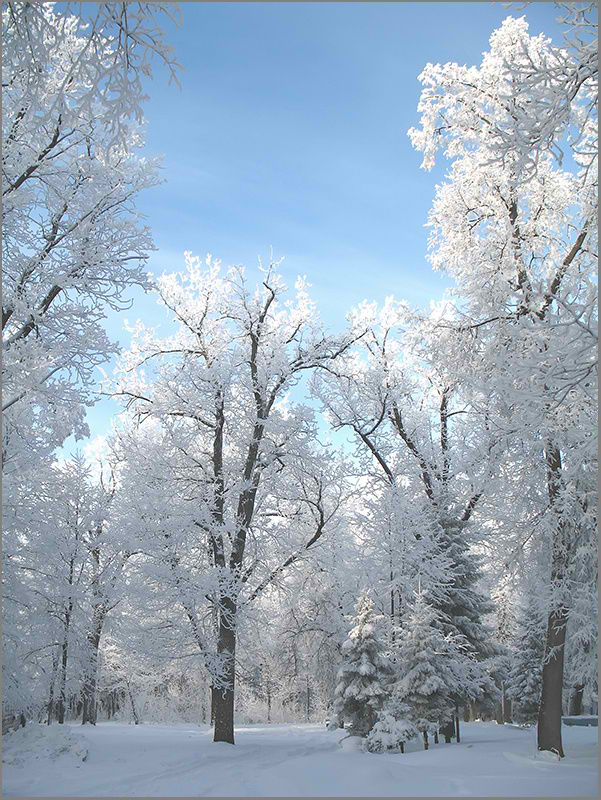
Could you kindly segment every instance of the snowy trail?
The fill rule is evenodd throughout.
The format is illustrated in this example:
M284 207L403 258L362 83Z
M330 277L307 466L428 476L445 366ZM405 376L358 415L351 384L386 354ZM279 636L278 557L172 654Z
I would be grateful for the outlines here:
M417 742L410 743L406 754L376 755L344 751L337 745L345 732L327 732L322 725L249 725L236 728L236 746L212 743L210 729L186 725L132 725L103 722L94 728L68 725L63 732L55 725L51 734L57 741L68 732L81 744L82 738L89 752L85 762L66 753L51 757L27 746L40 741L40 730L22 731L19 738L5 737L4 796L107 797L115 796L196 797L287 797L336 796L340 797L469 796L593 796L597 795L596 728L563 728L567 757L559 764L535 757L534 732L492 723L471 723L462 725L462 744L438 744L425 753Z

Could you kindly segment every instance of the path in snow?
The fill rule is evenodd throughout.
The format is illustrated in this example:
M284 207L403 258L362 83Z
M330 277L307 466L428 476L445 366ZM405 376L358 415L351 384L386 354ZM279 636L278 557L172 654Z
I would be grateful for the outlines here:
M597 792L597 728L563 728L565 759L555 763L536 755L534 731L487 723L463 723L461 743L432 745L427 753L414 741L405 754L378 755L343 751L338 745L344 731L327 732L322 725L249 725L236 728L236 746L212 743L210 729L191 725L130 725L119 723L101 723L95 727L74 725L44 727L32 726L4 737L3 796L108 797L205 797L336 796L340 797L493 796L595 796ZM80 760L87 747L86 761Z

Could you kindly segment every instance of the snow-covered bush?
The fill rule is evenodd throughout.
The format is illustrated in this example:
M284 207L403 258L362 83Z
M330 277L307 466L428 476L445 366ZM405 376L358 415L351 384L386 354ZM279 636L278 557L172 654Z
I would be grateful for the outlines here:
M408 718L410 714L410 708L408 704L404 703L394 696L385 704L378 714L376 723L367 736L366 745L368 751L376 753L404 751L404 743L415 737L418 730Z

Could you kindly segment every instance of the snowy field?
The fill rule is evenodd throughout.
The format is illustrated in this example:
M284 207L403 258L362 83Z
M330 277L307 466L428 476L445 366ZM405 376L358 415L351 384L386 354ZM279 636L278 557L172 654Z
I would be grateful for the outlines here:
M536 756L534 731L488 723L463 723L461 743L432 745L426 753L413 741L405 754L381 755L347 751L338 745L344 731L329 732L318 724L250 725L236 729L237 746L212 743L210 729L191 725L134 725L101 722L95 729L76 725L30 726L3 737L3 796L106 797L178 797L358 796L367 797L448 796L595 796L597 792L597 728L563 728L565 758L560 763Z

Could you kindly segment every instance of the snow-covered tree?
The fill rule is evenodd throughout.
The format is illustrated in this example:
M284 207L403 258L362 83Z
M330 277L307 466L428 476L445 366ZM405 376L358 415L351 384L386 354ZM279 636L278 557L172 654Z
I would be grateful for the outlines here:
M338 524L336 516L345 494L347 481L326 448L315 447L316 429L313 412L303 405L287 403L287 395L306 371L330 366L353 342L349 336L331 337L322 332L304 280L297 279L295 300L281 300L286 288L274 264L261 271L261 285L253 292L247 287L243 268L235 267L222 276L219 263L207 258L207 269L188 252L186 274L162 276L158 285L160 301L172 312L180 330L168 340L157 339L153 330L136 326L132 348L122 360L116 393L123 398L132 419L128 470L153 490L140 496L140 503L149 502L149 528L165 552L161 570L187 619L197 645L219 685L215 697L215 741L233 742L235 660L238 620L245 607L304 556L329 529ZM149 447L141 447L137 431L143 436L150 421L156 434ZM144 370L148 364L154 372L148 377ZM206 602L213 611L206 615Z
M561 723L564 649L569 611L569 565L573 539L583 514L582 478L597 443L595 382L596 364L596 168L587 155L575 176L559 168L550 154L539 155L534 180L525 180L528 167L519 148L505 152L500 130L514 125L517 111L529 103L528 91L521 92L512 64L528 60L544 69L556 57L546 36L529 37L525 20L508 17L493 35L480 67L427 65L420 78L425 87L420 102L422 129L409 131L414 146L425 153L423 166L430 169L439 146L452 161L447 182L437 187L429 223L432 227L430 259L435 269L446 269L456 278L460 320L440 324L469 339L482 357L477 375L489 396L497 395L499 413L492 419L500 432L520 438L530 453L521 459L542 503L546 502L545 520L538 528L550 543L547 643L537 746L562 754ZM596 115L590 107L587 139L592 145ZM516 102L509 108L506 101L510 95Z
M432 601L436 601L457 633L464 635L482 659L492 654L491 633L481 619L493 607L479 586L482 564L475 550L475 516L491 491L503 450L502 444L488 422L488 414L474 409L472 388L466 385L470 360L456 346L456 338L435 329L441 311L435 307L425 320L410 312L407 305L389 297L381 308L366 302L349 314L351 329L368 327L355 350L337 363L335 374L315 375L313 386L333 427L351 431L356 445L355 455L374 487L368 501L366 530L379 525L381 575L390 585L392 608L401 609L404 601L399 592L417 589L418 576ZM393 545L391 536L403 541L402 547ZM388 548L387 565L382 562L384 547ZM477 400L487 404L482 393Z
M405 616L395 649L395 662L399 675L392 685L393 708L406 713L406 719L424 736L424 748L428 750L428 733L435 734L452 719L456 695L477 695L481 681L475 660L470 655L466 638L455 632L444 633L441 629L444 619L442 613L429 602L424 592L420 589Z
M508 680L509 686L508 693L513 701L513 716L515 721L522 724L535 724L538 718L542 681L542 673L545 648L545 622L536 599L531 590L526 595L519 617L512 656L512 665Z
M598 29L595 3L554 3L563 15L558 21L566 27L563 46L551 46L547 42L538 59L533 59L526 46L502 66L514 80L502 90L500 97L507 114L496 120L498 142L496 148L500 158L520 156L520 171L526 180L535 179L540 157L549 152L562 164L565 138L579 163L593 167L597 152L596 133L598 68Z
M173 16L171 4L100 3L74 14L69 3L60 13L52 3L8 2L3 4L2 103L3 271L2 275L3 389L3 470L8 474L52 453L71 434L86 435L85 408L94 402L95 367L107 360L117 347L107 338L102 325L105 308L122 309L125 290L131 285L150 286L143 268L152 243L148 227L140 226L134 203L138 192L158 184L157 160L141 158L136 152L142 145L142 75L149 75L153 53L173 70L176 66L156 20L164 13Z
M412 709L408 703L400 699L394 691L387 699L377 715L376 722L367 737L366 746L369 752L379 753L404 751L404 744L409 741L417 735L418 730L411 720Z
M352 621L353 626L342 646L343 663L338 673L339 682L335 691L334 713L345 722L352 735L366 737L375 724L378 712L381 708L388 694L387 686L391 677L391 668L382 643L378 637L376 626L380 618L376 615L373 604L367 593L362 593L357 602L356 613Z

